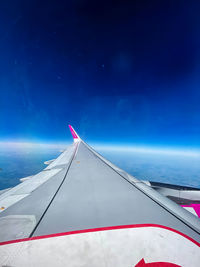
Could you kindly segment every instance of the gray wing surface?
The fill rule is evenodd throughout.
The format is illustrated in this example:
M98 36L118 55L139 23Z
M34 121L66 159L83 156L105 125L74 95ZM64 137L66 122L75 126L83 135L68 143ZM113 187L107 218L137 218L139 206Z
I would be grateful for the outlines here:
M48 235L70 231L112 226L138 224L152 224L161 225L172 228L185 234L200 243L200 222L198 218L182 208L172 201L161 195L153 189L141 181L139 181L127 173L117 167L105 159L81 140L79 140L63 153L45 169L40 173L14 188L7 191L0 196L0 206L5 206L3 211L0 214L0 242L5 241L37 236Z

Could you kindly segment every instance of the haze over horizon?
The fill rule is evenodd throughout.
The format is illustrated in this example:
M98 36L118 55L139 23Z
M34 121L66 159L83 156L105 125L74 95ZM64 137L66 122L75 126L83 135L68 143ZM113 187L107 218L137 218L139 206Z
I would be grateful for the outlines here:
M113 163L138 179L143 180L149 180L159 182L169 183L190 186L200 187L200 181L199 177L200 171L200 151L192 150L175 150L163 148L148 147L111 145L89 143L92 147L104 157ZM72 142L65 144L49 144L27 143L12 143L0 142L0 190L3 189L14 186L20 183L20 178L36 174L45 168L44 162L50 160L57 158L60 154Z
M153 146L133 144L129 144L117 143L118 144L97 142L96 143L92 142L91 144L89 141L89 145L95 149L99 151L103 151L112 153L114 151L119 153L119 158L121 152L128 154L131 153L157 154L160 155L169 155L178 156L195 157L200 158L200 149L195 148L175 147L157 146ZM0 141L0 149L8 149L6 150L12 149L10 150L18 149L22 151L24 150L33 149L38 150L47 148L48 149L54 149L61 150L65 149L74 142L70 141L53 143L53 142L44 143L34 142L15 142L11 141L11 142Z

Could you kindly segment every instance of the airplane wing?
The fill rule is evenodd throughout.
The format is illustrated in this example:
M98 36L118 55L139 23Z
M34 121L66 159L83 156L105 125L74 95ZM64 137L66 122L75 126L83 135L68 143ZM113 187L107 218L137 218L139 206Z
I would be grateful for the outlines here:
M75 142L63 152L57 159L47 162L48 166L38 174L29 177L15 187L0 193L0 266L97 266L101 267L116 266L130 267L137 266L199 266L200 258L200 222L199 218L179 205L169 198L170 194L173 195L171 190L182 190L171 188L165 184L154 184L150 182L140 181L108 161L95 151L82 140L71 126L69 127ZM198 204L190 201L187 205ZM180 191L177 197L180 201Z

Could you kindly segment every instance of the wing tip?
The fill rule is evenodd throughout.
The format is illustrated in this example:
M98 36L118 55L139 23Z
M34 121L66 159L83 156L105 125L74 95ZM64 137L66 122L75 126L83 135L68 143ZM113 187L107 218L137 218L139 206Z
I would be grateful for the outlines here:
M75 142L80 140L80 138L72 126L69 124L68 126L69 128L73 138Z

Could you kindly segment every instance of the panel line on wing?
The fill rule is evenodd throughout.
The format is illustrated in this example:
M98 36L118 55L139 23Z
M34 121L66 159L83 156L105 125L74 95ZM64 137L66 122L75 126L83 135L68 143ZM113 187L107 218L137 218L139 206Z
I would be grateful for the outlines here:
M56 196L63 184L67 176L69 170L74 159L78 149L80 143L76 143L75 150L73 155L71 159L70 158L70 162L68 168L67 167L66 173L62 181L61 181L60 185L56 191L48 205L44 211L42 215L34 228L31 233L29 237L31 238L39 225L45 215L52 203Z

